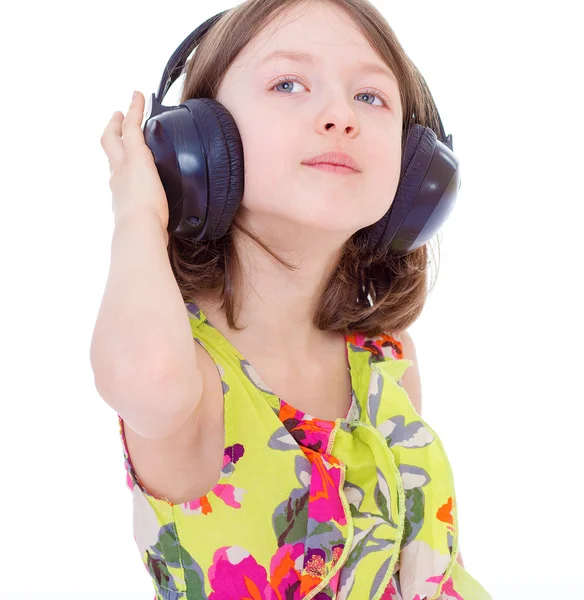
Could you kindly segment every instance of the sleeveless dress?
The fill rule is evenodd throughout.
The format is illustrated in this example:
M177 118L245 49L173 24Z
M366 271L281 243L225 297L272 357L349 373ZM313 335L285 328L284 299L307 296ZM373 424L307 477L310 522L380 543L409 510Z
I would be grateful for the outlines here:
M400 338L384 334L370 338L359 335L346 336L346 356L352 384L351 406L346 416L330 422L297 410L276 396L261 379L252 366L209 321L195 304L186 302L193 337L213 358L221 377L224 396L225 444L223 466L214 487L204 496L178 505L149 493L135 473L127 447L122 418L118 415L126 472L126 482L133 495L133 532L143 562L153 582L156 600L492 600L491 596L456 560L458 549L457 507L451 466L439 437L417 413L399 381L412 362L403 358Z

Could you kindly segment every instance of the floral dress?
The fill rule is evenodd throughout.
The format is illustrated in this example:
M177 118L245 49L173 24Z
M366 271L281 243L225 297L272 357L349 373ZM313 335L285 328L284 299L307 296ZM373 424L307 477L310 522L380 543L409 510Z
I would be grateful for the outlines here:
M225 447L223 465L216 484L206 495L178 505L149 493L136 474L127 448L122 417L118 416L128 484L133 496L134 539L154 586L156 600L493 600L486 590L455 560L458 552L457 508L452 471L440 438L415 410L399 380L413 361L403 359L400 337L385 334L369 338L362 335L346 335L346 356L352 384L351 406L346 416L330 422L302 412L280 399L268 387L249 363L211 323L195 304L187 302L187 310L194 339L211 355L221 376L224 396Z

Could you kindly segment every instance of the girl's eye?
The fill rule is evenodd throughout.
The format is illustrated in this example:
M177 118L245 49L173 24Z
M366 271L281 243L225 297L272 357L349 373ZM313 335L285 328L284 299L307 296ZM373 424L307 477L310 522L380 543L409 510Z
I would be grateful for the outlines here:
M287 84L287 87L285 91L288 91L293 87L289 84L296 82L296 83L300 83L300 81L296 79L289 78L279 79L278 82L273 86L272 90L273 89L284 84Z
M370 98L376 98L381 101L381 104L377 104L376 106L388 106L388 105L384 98L383 94L382 94L376 90L365 90L364 92L360 92L357 96L365 96L369 99ZM272 89L273 89L285 84L288 86L285 91L289 91L292 87L292 83L299 83L303 85L299 79L291 76L290 76L279 79L274 85ZM367 100L366 103L373 105L375 105Z

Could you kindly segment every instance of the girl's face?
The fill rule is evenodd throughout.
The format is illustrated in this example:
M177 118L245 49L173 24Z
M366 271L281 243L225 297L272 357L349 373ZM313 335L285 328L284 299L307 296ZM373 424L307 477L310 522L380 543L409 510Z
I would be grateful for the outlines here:
M239 128L244 149L245 191L242 203L246 221L272 223L280 223L284 229L297 225L329 232L342 232L346 238L358 230L377 221L385 214L394 198L400 175L402 112L398 84L390 70L372 48L345 12L325 2L297 5L260 31L231 65L222 82L217 98L232 114ZM316 155L336 150L352 155L361 171L347 175L323 171L301 164ZM268 58L273 51L305 53L313 57L310 62L283 56ZM384 73L366 71L363 62L383 68Z

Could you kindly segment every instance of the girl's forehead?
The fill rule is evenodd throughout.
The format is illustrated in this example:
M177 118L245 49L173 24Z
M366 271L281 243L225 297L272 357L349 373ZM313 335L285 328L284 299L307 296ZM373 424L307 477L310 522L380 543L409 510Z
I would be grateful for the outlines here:
M329 6L325 3L318 3L308 9L297 10L293 7L279 14L275 18L269 19L252 40L257 40L258 44L266 44L271 42L277 44L280 38L297 39L302 41L317 42L319 38L315 34L321 35L338 43L344 40L348 43L357 40L365 40L358 26L346 12L335 6Z
M234 62L244 63L246 69L257 69L267 65L276 65L287 60L292 60L316 67L321 62L320 58L341 61L348 59L375 62L380 69L385 69L387 75L394 76L366 39L355 22L342 10L325 2L319 2L301 10L293 10L299 7L292 7L267 22L249 42Z

